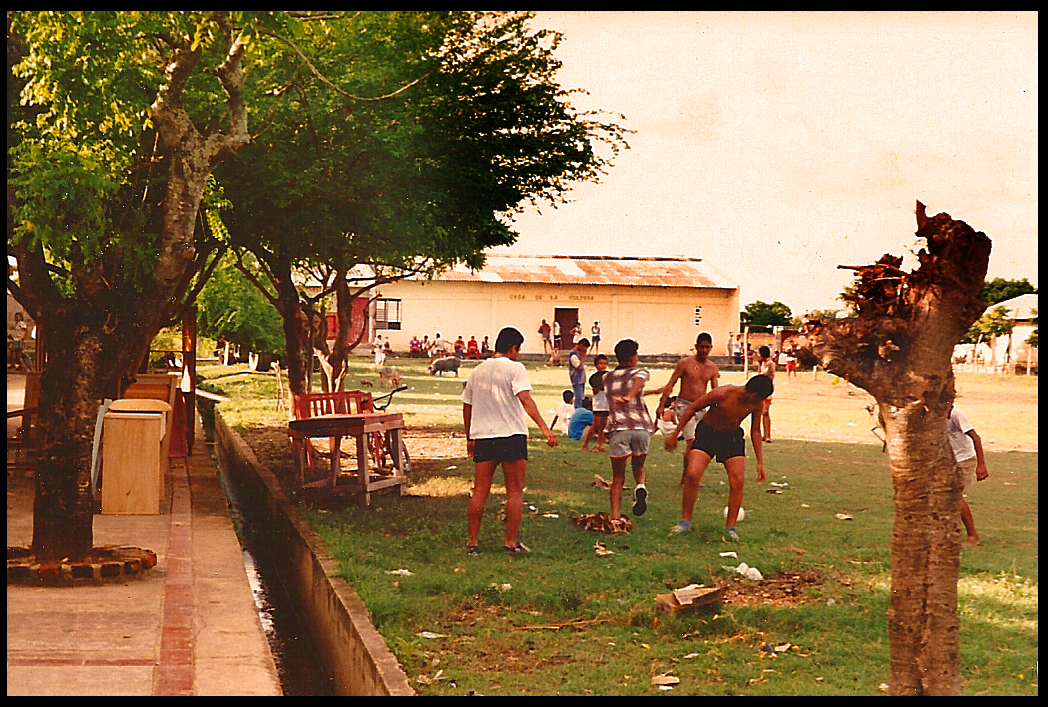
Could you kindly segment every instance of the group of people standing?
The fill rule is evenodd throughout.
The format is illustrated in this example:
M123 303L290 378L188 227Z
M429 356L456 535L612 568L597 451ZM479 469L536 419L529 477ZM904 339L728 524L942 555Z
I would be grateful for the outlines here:
M667 408L668 395L680 380L681 392L673 404L679 412L677 423L666 441L667 449L674 449L681 434L690 445L685 459L682 519L673 532L688 532L699 483L708 464L714 459L725 465L731 486L727 524L728 536L737 540L735 522L742 502L745 455L741 423L749 415L759 482L765 478L759 428L767 399L774 392L771 378L761 372L743 386L718 385L717 367L709 359L713 338L703 332L696 340L696 354L680 360L667 386L645 391L651 373L638 366L639 343L631 338L618 341L614 349L617 367L608 371L608 356L598 355L595 360L596 372L589 381L601 402L590 400L594 420L583 443L586 449L593 434L597 433L599 450L605 430L612 473L610 488L610 519L620 519L626 470L629 465L635 482L632 511L637 517L646 513L647 496L645 463L655 426L642 397L647 394L661 394L657 417ZM527 463L527 414L538 426L550 447L557 447L559 439L542 417L531 395L526 370L518 360L524 339L519 330L508 326L499 333L493 357L476 368L464 387L462 398L468 453L476 465L474 490L469 509L468 554L480 553L478 536L484 507L495 469L502 463L507 492L506 523L503 551L514 555L531 552L519 539L524 481ZM567 357L572 390L565 391L564 404L584 409L585 359L591 342L584 338L577 341ZM606 407L601 430L598 425L597 407Z
M561 323L555 319L552 325L543 318L538 330L543 342L544 353L550 355L549 365L554 366L562 365L563 335L561 329ZM587 348L592 345L595 354L599 352L601 337L600 322L595 320L590 328L591 335L587 342ZM577 322L569 332L573 341L582 335L583 331L581 322Z
M518 359L525 338L518 330L509 326L499 333L492 358L478 366L465 384L462 397L468 456L475 461L475 484L469 507L468 554L480 553L478 534L495 469L502 464L507 494L504 552L518 555L531 552L519 539L527 458L527 428L525 414L536 423L551 448L560 442L551 428L570 416L568 435L583 440L584 451L595 434L600 452L606 439L612 474L610 485L610 520L619 520L628 465L635 482L631 513L640 517L648 508L645 463L656 427L643 400L644 395L660 394L655 416L663 425L666 450L673 451L681 439L686 447L682 480L682 514L671 532L678 535L690 532L700 482L711 461L723 464L730 484L724 531L729 540L739 540L736 525L744 496L745 444L742 423L750 417L750 440L756 460L756 480L766 481L762 445L772 442L770 413L777 365L767 345L758 349L759 372L741 385L720 384L718 367L708 358L714 345L708 332L697 335L694 354L680 359L666 385L649 390L650 372L638 365L639 342L623 338L613 347L618 366L610 370L608 356L599 353L594 360L595 372L588 379L594 398L585 397L585 360L591 342L584 338L577 341L567 357L572 390L564 390L564 400L551 425L547 425L531 395L527 372ZM988 476L980 439L961 413L951 408L948 429L965 487ZM970 508L963 502L962 515L970 544L979 543Z

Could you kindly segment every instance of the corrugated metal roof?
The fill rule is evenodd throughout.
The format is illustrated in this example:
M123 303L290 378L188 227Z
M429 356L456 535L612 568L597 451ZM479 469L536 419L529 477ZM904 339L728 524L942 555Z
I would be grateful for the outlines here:
M1032 310L1038 307L1038 294L1024 294L988 307L987 312L991 311L998 306L1003 306L1007 308L1012 320L1030 320L1034 316Z
M702 259L666 257L566 256L500 255L487 255L486 266L480 271L472 272L464 266L459 266L436 277L437 280L576 285L613 285L667 287L695 287L735 289L737 285Z

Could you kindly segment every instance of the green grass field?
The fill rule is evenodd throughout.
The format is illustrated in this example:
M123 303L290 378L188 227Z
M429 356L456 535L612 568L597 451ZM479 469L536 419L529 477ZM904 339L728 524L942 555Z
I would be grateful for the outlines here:
M534 553L519 559L499 553L503 529L496 516L505 495L490 496L478 557L464 554L465 522L472 463L462 457L416 463L415 483L436 495L377 498L370 508L314 508L306 513L341 563L341 571L366 602L377 626L422 694L657 694L653 676L676 676L671 694L877 694L888 673L886 612L890 588L889 542L893 514L888 460L870 431L867 393L823 373L805 372L791 381L780 380L772 407L774 443L764 447L768 484L757 485L750 447L740 543L725 543L722 530L728 488L722 466L711 465L700 488L693 533L679 537L667 533L680 514L681 453L667 453L656 435L648 461L649 508L630 535L606 535L578 529L569 516L608 510L608 494L589 485L595 473L611 478L606 455L581 452L579 443L562 436L559 448L549 449L532 435L522 537ZM968 495L983 543L962 551L960 589L962 694L1037 694L1037 380L961 373L958 401L987 443L990 476ZM462 427L459 397L464 377L429 377L420 363L394 361L410 387L390 407L403 412L410 426ZM236 398L218 408L232 423L249 432L261 419L278 420L287 413L274 412L275 380L257 373L215 378L215 389ZM715 613L672 616L655 611L654 596L693 582L729 587L729 600ZM566 371L528 363L535 396L549 419L566 381ZM722 569L742 562L759 569L767 581L758 584ZM362 379L378 379L364 364L357 364L349 380ZM651 367L656 386L668 380L670 367ZM614 554L598 557L593 544L600 541ZM726 373L722 382L741 383L742 373Z

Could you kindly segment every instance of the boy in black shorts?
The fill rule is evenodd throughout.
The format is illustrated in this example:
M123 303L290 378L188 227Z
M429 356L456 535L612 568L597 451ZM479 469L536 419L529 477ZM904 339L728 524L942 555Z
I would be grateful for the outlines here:
M479 554L478 536L485 505L495 471L502 464L507 495L505 532L503 551L514 554L526 554L531 551L519 541L518 535L522 517L523 490L526 473L528 428L524 416L525 412L538 425L550 447L557 447L558 439L545 423L530 392L531 388L525 368L518 360L524 337L516 328L506 327L499 334L495 343L495 354L475 368L466 384L462 395L464 424L467 437L467 455L475 461L474 490L469 504L467 553Z
M745 447L741 423L748 415L752 418L750 436L757 462L757 482L763 482L766 477L763 462L760 425L765 399L773 393L772 380L764 375L755 375L744 386L722 385L695 401L681 414L676 430L666 438L665 446L670 452L676 448L677 437L690 418L699 410L708 408L708 412L696 427L694 444L686 451L684 485L682 497L682 519L671 531L677 535L690 531L693 510L702 476L713 459L723 464L728 475L730 491L726 521L727 534L731 540L739 540L735 526L743 498L745 459Z

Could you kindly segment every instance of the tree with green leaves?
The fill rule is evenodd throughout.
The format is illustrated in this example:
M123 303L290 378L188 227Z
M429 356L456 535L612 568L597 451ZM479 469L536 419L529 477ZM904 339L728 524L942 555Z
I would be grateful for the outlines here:
M39 325L48 355L41 375L33 549L40 562L85 558L92 548L91 452L96 411L104 395L115 396L148 352L149 344L161 327L179 318L215 264L221 243L201 217L209 202L220 200L211 172L253 140L248 128L258 95L273 89L268 67L279 44L266 32L290 32L300 20L287 13L154 11L48 12L8 12L8 253L17 259L18 280L8 279L8 288Z
M283 351L284 344L281 320L268 299L236 267L236 255L227 252L196 298L199 333L217 340L221 337L238 347L264 354L276 354Z
M527 203L561 203L573 182L598 180L618 150L627 147L620 126L574 110L569 92L556 82L558 33L530 27L531 12L365 12L301 25L295 34L276 37L291 57L264 109L268 121L260 138L216 172L233 207L222 216L235 247L253 252L260 268L246 272L266 292L283 317L289 382L294 393L308 392L311 356L319 355L330 367L336 388L351 346L349 317L355 297L373 297L376 286L411 275L427 277L460 262L479 268L485 248L514 242L511 215ZM315 316L317 297L332 293L336 296L340 333L331 352L326 347L324 318ZM326 289L310 298L303 293L291 275L304 268L316 273ZM356 57L353 65L337 60L344 55Z
M8 13L8 252L17 259L18 280L8 279L8 289L38 323L48 346L41 382L33 550L42 562L85 558L92 546L90 464L95 414L104 395L116 396L162 326L178 319L212 272L225 244L256 253L261 270L274 280L286 335L310 330L289 273L303 262L334 268L343 297L353 296L351 269L362 262L373 266L372 283L406 270L425 273L454 262L482 263L482 248L513 241L508 215L527 200L556 203L572 181L595 179L611 161L593 148L602 140L614 151L625 144L619 127L573 111L566 92L554 82L556 34L527 31L528 15L513 13L357 13L190 11L19 12ZM219 165L244 152L237 165L220 176L236 199L227 234L214 211L227 204L213 176ZM265 188L252 191L242 175Z
M979 298L990 306L1026 294L1037 294L1037 289L1025 277L1020 280L1010 280L998 277L985 282Z
M740 323L742 327L749 325L751 330L756 329L766 331L775 326L790 326L793 322L792 312L788 306L778 301L769 304L759 300L745 306L745 310L740 317Z

